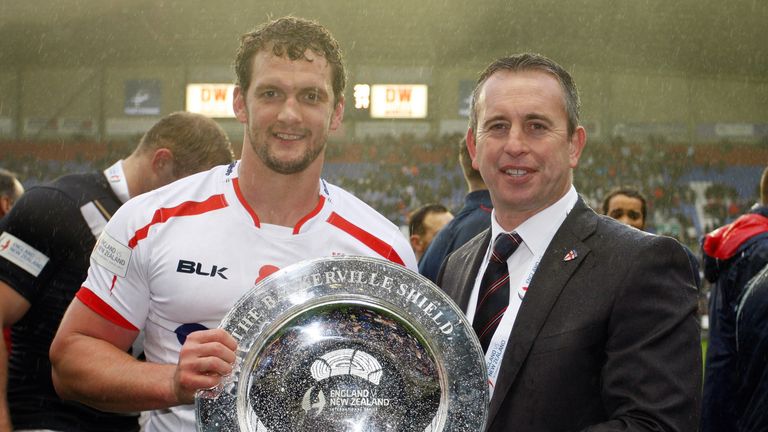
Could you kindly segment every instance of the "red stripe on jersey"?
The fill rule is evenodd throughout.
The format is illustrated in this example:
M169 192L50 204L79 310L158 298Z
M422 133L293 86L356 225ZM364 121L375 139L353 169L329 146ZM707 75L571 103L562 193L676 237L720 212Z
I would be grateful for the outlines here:
M293 230L293 234L299 234L301 228L303 224L318 214L322 210L325 200L324 196L320 195L317 206L309 213L301 219L299 221L295 226Z
M77 292L76 297L84 304L95 312L109 321L128 330L139 331L139 329L134 326L88 288L83 285L80 290Z
M139 229L129 241L128 246L133 249L138 242L146 238L152 225L164 223L173 217L197 215L227 207L227 204L223 194L210 196L206 201L199 202L189 201L172 208L163 208L156 210L150 223Z
M348 221L334 212L330 216L327 221L329 223L346 232L369 247L383 257L398 264L405 265L401 258L392 247L392 246L357 226Z
M239 178L233 178L233 185L235 193L238 199L246 210L251 216L253 220L256 227L260 229L260 221L257 214L255 212L250 206L245 199L239 186Z

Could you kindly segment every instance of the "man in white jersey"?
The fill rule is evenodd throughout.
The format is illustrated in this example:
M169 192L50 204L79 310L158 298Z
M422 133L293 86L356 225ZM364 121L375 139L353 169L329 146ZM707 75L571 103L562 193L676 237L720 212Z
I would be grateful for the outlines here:
M343 255L373 256L397 262L415 271L417 263L408 243L397 227L352 195L320 179L328 133L339 126L343 116L345 75L339 46L327 30L317 23L288 16L265 24L242 37L235 64L238 81L234 96L234 112L245 129L242 157L238 163L214 169L129 202L114 216L95 247L87 280L70 306L51 349L56 389L61 395L105 410L124 411L153 410L146 426L146 431L195 431L193 396L198 389L213 387L229 372L235 359L236 339L217 327L224 315L257 280L280 268L305 259ZM146 362L138 362L123 352L144 329Z

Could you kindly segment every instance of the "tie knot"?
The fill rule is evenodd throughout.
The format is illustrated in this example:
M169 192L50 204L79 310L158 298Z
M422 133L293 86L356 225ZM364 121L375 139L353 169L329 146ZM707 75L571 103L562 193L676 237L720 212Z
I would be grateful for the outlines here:
M510 233L502 233L498 235L494 242L493 251L491 258L491 260L499 263L507 262L506 261L515 251L522 242L521 237L515 232Z

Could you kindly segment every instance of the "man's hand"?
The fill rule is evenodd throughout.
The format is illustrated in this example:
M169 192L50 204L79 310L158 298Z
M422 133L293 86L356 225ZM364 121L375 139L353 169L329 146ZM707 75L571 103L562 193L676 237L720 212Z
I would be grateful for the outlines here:
M213 329L197 331L189 334L181 350L178 363L173 381L173 391L181 404L190 404L194 402L194 396L197 390L211 388L219 384L222 378L231 372L236 358L235 351L237 347L237 342L232 336L222 329Z

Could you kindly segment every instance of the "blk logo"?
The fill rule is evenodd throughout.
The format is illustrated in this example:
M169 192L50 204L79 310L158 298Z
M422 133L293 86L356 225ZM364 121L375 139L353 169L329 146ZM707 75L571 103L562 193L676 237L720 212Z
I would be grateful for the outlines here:
M203 264L192 261L184 260L179 260L177 268L177 272L182 273L197 274L197 275L213 277L218 276L228 281L228 279L224 273L228 268L226 267L220 267L213 265L209 270L206 265L205 271L203 268Z

